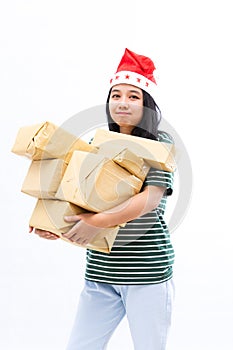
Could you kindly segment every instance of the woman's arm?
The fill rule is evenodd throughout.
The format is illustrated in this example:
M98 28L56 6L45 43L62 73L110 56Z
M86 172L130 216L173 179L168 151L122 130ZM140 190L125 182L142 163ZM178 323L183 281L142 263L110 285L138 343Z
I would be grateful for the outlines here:
M98 227L111 227L117 225L119 225L132 220L149 212L158 206L166 188L154 186L147 186L143 191L139 193L117 206L108 210L89 216L89 221L87 218L87 222L92 225ZM82 219L85 215L81 214L80 216Z
M119 225L132 220L149 212L158 206L164 193L165 189L164 187L154 186L146 186L143 191L127 200L123 203L109 210L103 212L97 213L85 213L73 216L64 217L67 222L77 222L64 236L80 244L86 244L90 242L102 229Z

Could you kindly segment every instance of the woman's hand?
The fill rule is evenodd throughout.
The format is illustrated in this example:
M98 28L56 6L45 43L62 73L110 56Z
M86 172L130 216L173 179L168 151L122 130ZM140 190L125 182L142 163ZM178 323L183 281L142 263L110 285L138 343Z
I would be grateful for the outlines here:
M51 232L35 228L34 228L31 226L29 226L29 233L32 233L34 230L34 233L38 235L39 237L50 240L57 240L55 239L61 238L55 234Z
M83 213L85 214L81 214L72 216L67 216L63 219L68 222L76 222L76 223L67 233L63 234L64 237L69 239L72 241L77 243L81 245L85 245L92 241L95 237L103 228L95 225L95 221L94 219L96 214L92 213Z

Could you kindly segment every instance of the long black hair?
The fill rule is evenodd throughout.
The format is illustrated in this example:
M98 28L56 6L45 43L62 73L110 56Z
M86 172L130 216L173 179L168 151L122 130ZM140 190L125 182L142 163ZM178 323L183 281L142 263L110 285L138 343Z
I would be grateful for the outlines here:
M162 117L161 112L158 106L155 102L151 95L146 92L147 91L142 90L143 94L143 116L139 124L132 130L131 134L137 136L151 139L156 140L158 139L158 127ZM111 88L107 97L106 106L106 110L108 125L110 131L120 132L119 126L115 123L111 117L109 109L109 101L111 92Z

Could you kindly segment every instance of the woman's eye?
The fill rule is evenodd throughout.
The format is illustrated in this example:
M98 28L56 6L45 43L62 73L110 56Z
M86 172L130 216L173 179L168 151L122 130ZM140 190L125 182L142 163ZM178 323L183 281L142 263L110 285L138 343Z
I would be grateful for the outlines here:
M130 96L130 98L136 100L134 99L139 99L139 97L135 95L131 95L133 96Z
M117 94L115 94L111 96L112 99L119 98L121 96Z

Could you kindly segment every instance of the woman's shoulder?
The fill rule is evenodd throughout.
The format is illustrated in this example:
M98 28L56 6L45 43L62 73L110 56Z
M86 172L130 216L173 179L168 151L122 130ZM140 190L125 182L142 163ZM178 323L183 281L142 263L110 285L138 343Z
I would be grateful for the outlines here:
M162 142L173 143L174 143L174 140L172 136L167 132L162 130L158 130L158 141Z

